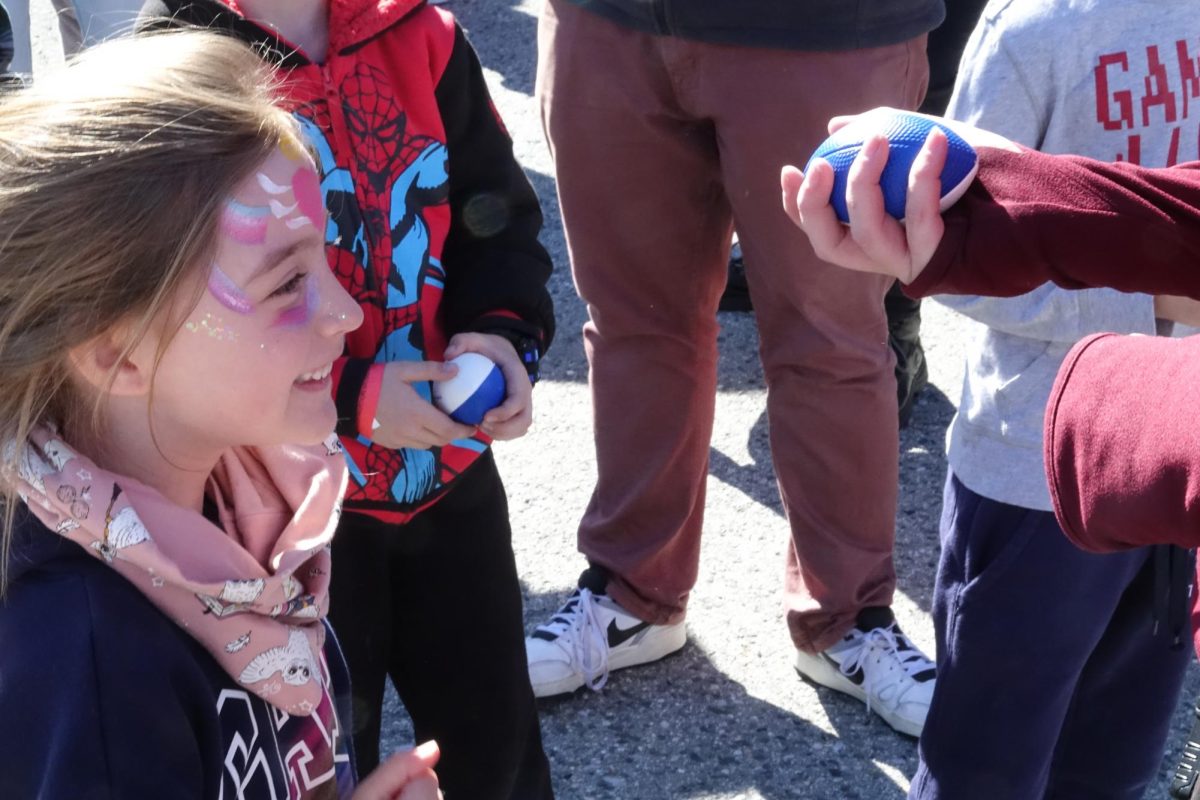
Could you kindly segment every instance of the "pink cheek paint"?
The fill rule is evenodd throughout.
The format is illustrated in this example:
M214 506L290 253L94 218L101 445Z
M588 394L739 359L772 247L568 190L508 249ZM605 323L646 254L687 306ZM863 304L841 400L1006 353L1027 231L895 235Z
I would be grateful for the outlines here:
M254 308L252 301L232 279L224 273L218 265L213 264L209 277L208 286L210 292L220 303L231 310L241 314L249 314L253 312Z
M221 231L231 239L242 244L263 244L266 238L269 211L268 207L255 207L246 205L235 200L229 200L221 219Z
M317 292L315 275L308 275L305 279L305 294L303 302L281 312L272 325L272 327L299 327L305 325L315 314L319 298Z

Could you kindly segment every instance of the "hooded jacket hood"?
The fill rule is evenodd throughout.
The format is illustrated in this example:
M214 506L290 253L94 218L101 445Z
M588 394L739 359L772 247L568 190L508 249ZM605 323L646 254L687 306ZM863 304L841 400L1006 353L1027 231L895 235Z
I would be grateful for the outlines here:
M311 63L296 47L272 31L245 18L236 0L149 0L143 5L141 16L143 29L157 27L155 19L164 17L194 25L228 30L243 38L262 42L272 49L285 66ZM329 11L330 51L340 53L369 41L425 4L425 0L328 0Z

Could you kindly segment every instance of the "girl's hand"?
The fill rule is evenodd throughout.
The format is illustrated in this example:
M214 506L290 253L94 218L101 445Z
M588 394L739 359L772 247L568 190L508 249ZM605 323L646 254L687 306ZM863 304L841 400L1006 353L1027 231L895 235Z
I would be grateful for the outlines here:
M438 788L438 781L433 769L440 755L437 743L431 740L420 745L412 750L397 752L381 765L357 786L351 800L441 800L442 796Z
M376 420L379 424L370 437L375 444L394 449L405 447L420 449L444 446L454 440L471 436L474 432L474 428L456 422L416 392L411 383L422 381L445 381L457 374L457 366L436 362L422 362L400 361L386 363L376 411Z
M518 438L527 432L532 422L532 386L527 372L511 342L500 336L481 333L461 333L451 337L444 357L449 360L465 352L476 352L492 360L501 370L507 386L507 395L503 403L485 414L479 429L495 440L510 440Z
M781 185L785 212L808 236L817 256L833 264L854 270L887 274L909 283L919 275L932 257L945 230L940 211L940 176L947 152L947 139L943 132L935 128L927 139L910 172L906 208L906 219L903 225L886 213L879 180L887 161L888 145L886 138L878 134L869 137L850 168L846 196L850 222L849 227L839 222L829 201L834 179L832 167L825 161L816 161L806 175L791 165L782 168ZM831 133L846 124L851 118L835 118L830 124Z

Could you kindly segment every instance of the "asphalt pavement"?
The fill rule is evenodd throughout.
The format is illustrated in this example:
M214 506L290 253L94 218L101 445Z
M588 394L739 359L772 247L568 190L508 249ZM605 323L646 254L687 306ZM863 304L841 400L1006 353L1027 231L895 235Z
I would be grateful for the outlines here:
M688 609L689 642L681 652L657 664L614 673L604 689L540 702L542 729L559 800L839 800L903 798L917 764L915 741L893 732L859 702L800 680L791 667L791 646L783 620L781 586L788 533L771 468L765 418L765 394L753 314L721 313L719 384L700 572ZM584 563L575 546L575 530L594 481L591 411L580 329L586 313L572 286L555 195L555 182L534 96L538 0L451 0L444 6L459 17L481 57L496 104L515 140L517 153L541 199L547 219L543 240L557 264L551 287L558 310L559 332L535 392L535 426L524 439L494 448L509 491L517 559L525 602L527 631L546 620L572 589ZM895 609L902 628L932 656L933 642L930 602L939 549L937 531L945 469L943 437L958 400L966 325L953 313L929 301L924 306L923 336L930 367L930 382L901 438L896 560L899 583ZM1170 772L1190 724L1190 703L1200 692L1200 670L1192 664L1159 778L1145 798L1165 798ZM48 0L34 0L35 66L56 58L57 32L51 28ZM411 729L402 707L391 697L385 722L384 751L411 743Z

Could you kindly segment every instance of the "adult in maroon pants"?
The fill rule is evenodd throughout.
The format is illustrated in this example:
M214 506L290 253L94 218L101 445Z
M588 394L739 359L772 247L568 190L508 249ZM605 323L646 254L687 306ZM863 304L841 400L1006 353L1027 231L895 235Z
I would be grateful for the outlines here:
M801 245L779 205L778 169L807 155L823 139L828 115L888 103L916 108L927 89L925 34L942 20L942 0L869 0L855 4L655 0L548 0L539 29L538 93L556 168L562 213L576 284L591 314L584 331L594 403L598 481L579 530L579 546L590 564L567 603L526 641L534 693L545 696L601 685L610 670L654 660L683 646L687 598L696 580L716 386L716 307L725 282L729 238L736 219L759 327L774 464L791 531L786 577L787 620L802 674L860 698L900 731L919 734L933 685L933 665L896 629L890 607L896 580L892 557L898 472L895 386L882 301L890 280L833 268Z

